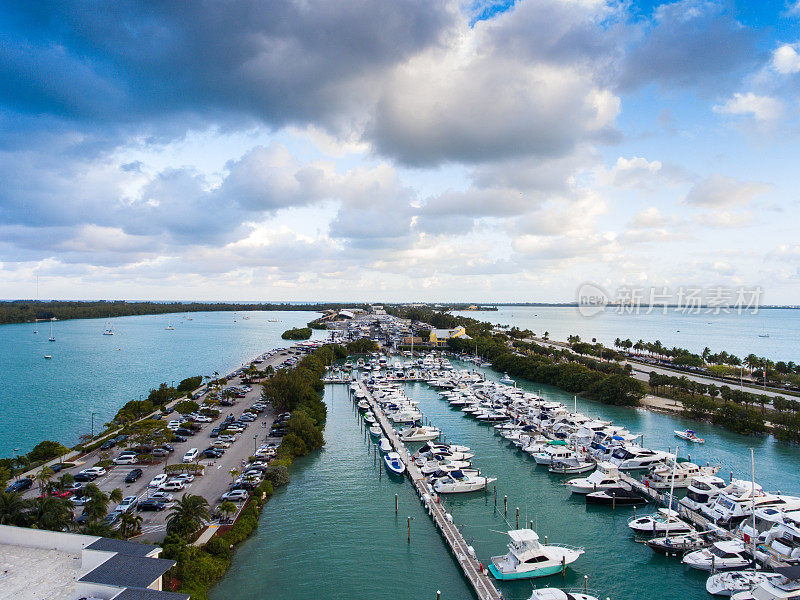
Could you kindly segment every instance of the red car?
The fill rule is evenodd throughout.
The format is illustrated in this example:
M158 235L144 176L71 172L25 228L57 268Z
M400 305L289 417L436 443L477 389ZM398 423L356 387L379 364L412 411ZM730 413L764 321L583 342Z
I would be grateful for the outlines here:
M67 498L71 497L72 493L67 491L51 490L44 495L54 497L61 498Z

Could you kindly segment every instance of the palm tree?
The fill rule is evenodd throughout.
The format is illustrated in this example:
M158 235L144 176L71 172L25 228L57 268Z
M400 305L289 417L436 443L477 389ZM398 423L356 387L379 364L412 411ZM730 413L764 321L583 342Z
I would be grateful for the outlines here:
M226 502L221 503L218 508L220 512L222 512L226 519L228 519L230 515L234 513L238 510L235 504L229 501L224 501Z
M96 484L91 483L86 486L84 490L84 495L90 498L84 506L84 512L90 522L94 522L103 518L107 513L109 499L108 495L101 491Z
M123 499L123 493L120 488L116 488L110 492L109 496L109 500L114 503L119 504Z
M121 515L120 524L120 531L126 538L134 535L141 530L142 517L130 512L125 512Z
M209 520L210 518L208 501L200 495L185 494L174 505L166 522L167 526L167 533L175 533L179 535L188 535L198 530L201 526L204 520Z
M29 516L37 528L55 531L60 531L64 530L72 519L72 503L64 499L53 497L41 497L34 500Z
M22 523L25 515L25 511L29 503L17 492L0 492L0 525L18 525Z
M48 484L54 475L55 474L50 467L45 466L37 473L35 477L39 485L40 495L44 495Z
M760 360L755 354L751 353L744 359L744 363L749 369L752 375L753 370L760 365Z

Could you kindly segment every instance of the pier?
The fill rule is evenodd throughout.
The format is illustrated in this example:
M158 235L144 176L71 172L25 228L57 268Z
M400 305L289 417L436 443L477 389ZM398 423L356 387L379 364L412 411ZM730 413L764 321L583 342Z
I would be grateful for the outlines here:
M357 382L359 389L363 392L375 415L378 423L394 449L399 455L405 466L410 479L420 498L460 566L466 578L480 600L498 600L502 597L485 570L472 552L461 533L453 522L452 517L446 512L437 495L428 485L423 475L412 459L410 454L373 396L363 383Z

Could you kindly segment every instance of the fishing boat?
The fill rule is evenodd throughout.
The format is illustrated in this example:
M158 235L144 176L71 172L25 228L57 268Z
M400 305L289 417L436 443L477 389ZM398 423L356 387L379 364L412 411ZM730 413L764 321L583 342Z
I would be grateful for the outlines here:
M576 454L576 456L561 460L557 460L552 462L548 469L550 473L563 474L577 474L591 471L595 468L595 464L593 461L589 461L579 458Z
M499 382L506 385L515 386L516 384L514 380L507 374L509 373L504 373L503 377L499 379Z
M558 588L541 588L533 590L531 595L527 600L598 600L598 597L590 595L584 592L582 588L578 590L562 590Z
M703 571L740 569L752 563L752 559L744 542L737 539L714 542L710 547L688 553L683 557L682 562L690 567Z
M614 506L633 506L647 504L647 500L629 489L622 487L616 487L597 491L586 494L586 500L587 504L594 504Z
M695 531L693 527L679 518L679 514L675 511L667 508L659 508L656 513L633 518L628 523L629 528L638 534L651 535L666 533L691 533Z
M566 484L573 493L584 494L600 490L612 488L620 486L622 481L617 466L608 462L597 463L597 469L587 477L583 478L570 479Z
M698 437L693 430L687 429L685 430L674 430L674 435L682 439L696 443L703 444L705 439Z
M439 437L441 433L441 431L435 427L429 426L420 426L418 427L410 427L403 429L398 432L400 439L404 442L425 442L433 440Z
M379 441L379 449L381 453L385 454L391 451L392 449L391 443L389 441L386 437L381 437Z
M497 580L508 580L541 577L554 574L562 571L569 564L573 563L584 553L584 549L554 544L543 545L539 543L539 535L530 528L507 531L511 541L507 546L510 551L505 555L492 557L489 571Z
M435 491L442 494L451 493L463 493L476 491L485 489L489 483L496 481L496 478L489 478L482 476L468 474L459 469L448 473L443 477L436 480L433 485Z
M746 570L739 571L730 571L717 573L707 578L706 587L707 592L713 595L728 596L745 591L750 591L762 583L772 579L777 579L781 577L778 573L769 573L760 571Z
M405 472L405 466L397 452L390 452L384 455L383 460L387 470L392 474L401 475Z

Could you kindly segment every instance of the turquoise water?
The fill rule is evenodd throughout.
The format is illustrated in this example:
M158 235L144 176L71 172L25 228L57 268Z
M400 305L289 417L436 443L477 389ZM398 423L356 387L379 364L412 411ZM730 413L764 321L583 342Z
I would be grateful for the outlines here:
M454 561L406 481L388 480L378 465L343 386L327 386L326 399L329 409L325 449L296 463L292 468L293 481L266 505L257 533L235 556L231 570L212 593L212 600L249 600L268 595L277 600L355 598L410 600L433 598L439 589L444 600L473 597ZM487 494L456 495L444 501L485 565L491 556L505 553L505 530L516 527L516 507L520 507L520 527L533 520L533 528L552 542L586 547L586 554L568 569L565 580L559 575L541 579L499 583L505 598L527 598L533 585L582 586L584 574L589 576L589 586L614 599L690 600L710 598L704 590L705 575L664 557L633 541L626 523L633 510L587 507L583 499L571 496L560 484L563 478L553 475L481 424L450 407L426 384L409 384L406 394L420 401L420 408L452 441L469 445L477 453L474 462L484 473L497 478L497 503L492 486ZM725 476L731 469L740 477L750 476L749 447L755 448L757 479L768 488L800 495L800 481L796 475L800 460L800 450L763 438L749 438L671 416L580 401L578 410L609 419L645 434L645 444L656 448L676 447L673 430L693 426L706 441L705 447L691 447L692 460L721 462ZM540 391L548 398L572 404L572 397L560 390L525 383L521 386ZM412 544L406 542L406 518L412 514ZM400 494L400 516L394 516L394 493ZM503 514L503 498L508 495L508 516Z
M290 345L279 337L288 328L302 325L319 315L313 312L250 312L246 315L227 312L190 313L191 321L182 314L60 321L53 324L55 342L48 342L50 323L38 323L39 333L35 336L33 324L0 325L0 410L3 416L0 431L0 456L10 456L13 448L25 452L43 439L58 440L66 444L74 444L80 435L91 431L91 413L95 412L95 428L110 420L126 401L138 398L162 382L177 382L186 377L230 372L268 349ZM108 322L114 327L115 336L101 335ZM325 332L315 332L315 338L324 336ZM171 324L175 330L164 329ZM280 322L268 322L275 317ZM48 353L53 359L43 359Z
M483 321L529 329L541 337L546 330L552 339L565 340L569 335L576 334L586 341L594 338L610 346L616 338L649 341L659 340L667 347L678 346L700 353L707 346L714 352L726 351L742 358L750 353L776 360L800 362L796 341L800 335L800 310L788 309L762 309L756 314L683 314L671 310L666 316L657 310L649 314L618 314L612 307L591 318L582 317L577 307L522 307L498 306L498 311L470 311L453 313Z

